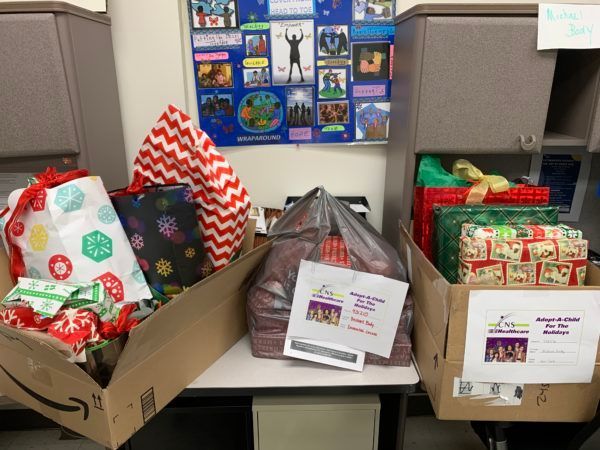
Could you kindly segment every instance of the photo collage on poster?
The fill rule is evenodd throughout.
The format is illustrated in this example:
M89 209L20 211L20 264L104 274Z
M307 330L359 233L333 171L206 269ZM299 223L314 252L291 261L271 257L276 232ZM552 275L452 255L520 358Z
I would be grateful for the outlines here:
M200 124L218 146L257 145L299 143L381 143L387 140L389 130L390 96L393 59L394 9L392 0L188 0Z

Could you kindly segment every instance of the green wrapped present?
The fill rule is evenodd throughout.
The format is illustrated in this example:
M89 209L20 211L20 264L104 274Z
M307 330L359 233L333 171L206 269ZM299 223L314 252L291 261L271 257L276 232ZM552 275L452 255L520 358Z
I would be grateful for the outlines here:
M16 285L0 303L8 307L14 306L18 304L29 306L37 313L45 317L54 317L61 308L83 309L93 312L103 321L113 321L118 317L120 309L116 304L100 282L78 283L76 284L20 277Z
M439 206L435 205L434 210L434 245L435 265L442 275L452 284L458 283L458 260L461 232L463 223L479 225L506 225L510 226L519 225L557 225L559 208L555 206L494 205L471 205Z
M575 229L569 226L563 224L553 225L516 225L512 226L502 225L488 225L484 226L467 223L462 225L462 236L466 237L488 239L512 239L516 238L525 239L558 239L562 238L573 239L582 239L583 237L581 230Z

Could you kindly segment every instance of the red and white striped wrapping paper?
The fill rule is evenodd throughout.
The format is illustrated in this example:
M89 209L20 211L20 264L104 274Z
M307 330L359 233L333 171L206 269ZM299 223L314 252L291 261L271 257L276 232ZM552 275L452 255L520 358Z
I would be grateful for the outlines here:
M227 161L216 149L214 144L208 135L193 125L190 117L173 105L169 105L145 140L134 162L134 177L142 177L144 183L162 184L185 183L192 188L205 250L216 269L226 266L241 249L245 233L250 207L250 198L247 191Z

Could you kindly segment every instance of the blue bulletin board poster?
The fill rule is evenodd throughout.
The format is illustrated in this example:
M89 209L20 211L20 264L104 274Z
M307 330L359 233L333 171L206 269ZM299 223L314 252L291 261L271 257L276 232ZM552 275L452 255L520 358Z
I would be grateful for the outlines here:
M200 124L218 146L318 143L379 143L386 142L389 130L390 94L393 62L394 14L393 0L188 0L188 7Z

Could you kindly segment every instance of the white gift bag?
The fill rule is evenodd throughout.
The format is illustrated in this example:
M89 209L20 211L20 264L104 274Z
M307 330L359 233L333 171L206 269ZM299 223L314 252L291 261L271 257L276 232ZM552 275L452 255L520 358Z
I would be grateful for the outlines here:
M120 221L100 178L93 176L79 178L57 185L61 175L50 169L37 180L41 183L36 188L20 189L12 192L8 199L8 211L0 220L3 239L11 260L11 271L14 279L19 276L69 282L81 282L100 281L116 302L127 303L152 298L141 269L134 255ZM52 187L41 189L45 184ZM13 218L16 209L18 216Z

